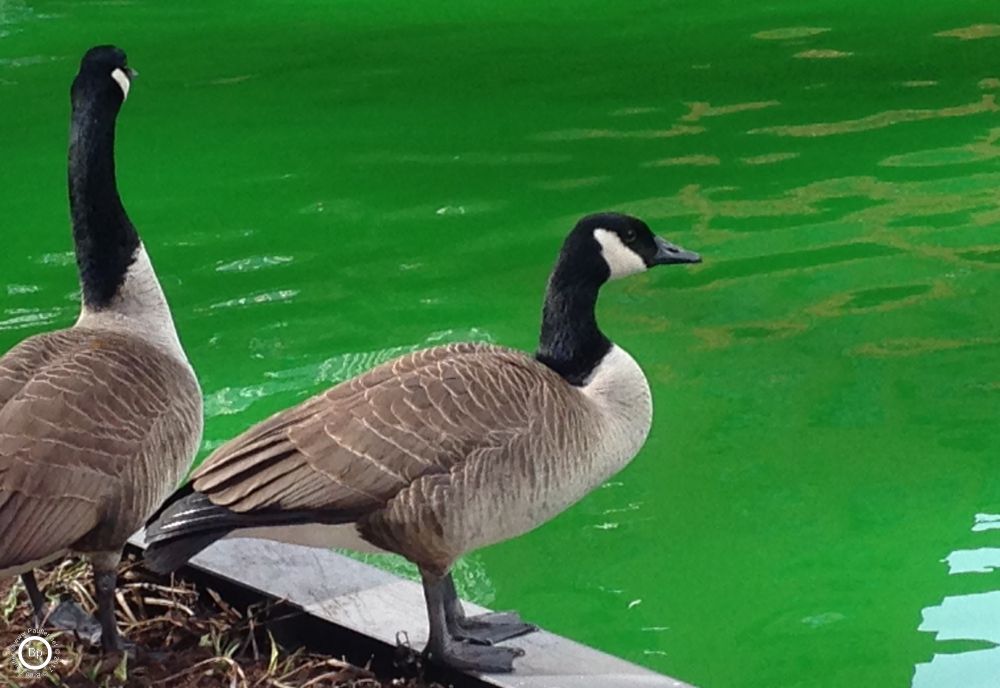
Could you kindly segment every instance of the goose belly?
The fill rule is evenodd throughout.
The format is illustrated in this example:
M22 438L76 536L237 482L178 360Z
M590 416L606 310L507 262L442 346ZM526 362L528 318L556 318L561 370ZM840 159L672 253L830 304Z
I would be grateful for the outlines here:
M536 464L541 469L528 480L519 475L502 482L499 490L479 493L453 512L452 525L459 532L456 539L465 539L464 550L476 549L524 534L552 519L579 501L628 464L635 452L624 450L612 454L599 447L569 456L556 457L550 456L540 457Z
M225 539L249 538L264 539L295 545L324 549L346 549L367 553L381 553L385 551L361 538L355 525L353 523L340 525L316 524L301 524L243 529L231 532Z
M44 558L6 568L0 570L0 581L17 576L62 559L70 554L70 550L63 550Z

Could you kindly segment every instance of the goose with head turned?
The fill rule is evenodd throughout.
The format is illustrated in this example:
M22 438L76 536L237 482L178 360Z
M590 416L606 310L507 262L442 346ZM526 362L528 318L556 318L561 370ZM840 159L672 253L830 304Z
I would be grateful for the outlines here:
M626 465L640 451L651 425L652 401L646 378L634 359L600 332L594 313L599 290L605 282L666 264L700 262L699 256L656 237L642 220L622 214L604 213L582 218L565 241L547 286L539 348L535 356L484 343L456 343L416 352L383 364L266 420L218 448L148 524L146 561L154 570L171 571L217 539L228 537L261 537L321 547L334 546L398 553L418 565L421 571L430 625L427 654L458 669L494 672L511 671L519 650L492 644L534 630L513 612L466 617L449 571L456 559L466 552L525 533L560 513Z
M84 555L93 562L101 642L105 650L118 651L124 647L114 619L116 571L126 541L182 480L199 445L202 428L202 402L198 382L177 336L170 309L142 242L123 208L116 186L114 150L116 120L135 73L128 67L125 53L112 46L98 46L85 53L71 88L72 112L69 153L69 195L74 243L82 294L82 311L74 327L29 337L0 358L0 579L21 574L39 622L46 616L45 600L35 581L32 569L72 554ZM86 629L86 620L77 611L61 615Z

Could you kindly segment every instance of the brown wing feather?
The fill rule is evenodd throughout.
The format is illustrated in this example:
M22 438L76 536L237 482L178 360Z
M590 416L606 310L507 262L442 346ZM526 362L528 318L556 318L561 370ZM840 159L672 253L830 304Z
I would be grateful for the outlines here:
M20 379L20 387L9 396L0 410L0 569L26 563L86 542L95 547L120 546L183 474L201 424L197 384L181 365L144 342L122 335L83 330L66 330L26 341L0 360L4 390L9 391Z
M19 392L38 370L60 354L74 339L71 335L72 330L63 330L55 332L40 334L22 341L0 358L0 408Z
M304 510L358 514L381 508L399 492L423 476L446 475L476 449L528 431L530 400L539 387L556 380L555 374L522 353L491 345L462 343L428 349L393 360L268 419L218 449L194 474L194 488L215 503L239 512Z

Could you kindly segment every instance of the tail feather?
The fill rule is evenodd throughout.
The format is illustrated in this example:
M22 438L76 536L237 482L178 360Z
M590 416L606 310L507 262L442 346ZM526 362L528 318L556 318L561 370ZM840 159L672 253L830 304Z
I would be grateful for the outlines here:
M319 524L339 524L354 521L362 512L347 512L327 513L312 511L278 511L241 513L211 502L208 496L198 492L189 484L176 492L147 523L146 536L147 547L144 557L146 565L155 572L168 573L181 567L191 558L216 541L239 529L312 523Z
M147 523L146 539L148 544L155 544L179 538L187 537L207 531L224 530L253 524L254 516L233 511L223 506L216 505L205 495L194 491L188 486L182 489L187 493L176 499L172 499L155 515Z
M143 555L145 566L156 573L165 574L175 571L184 565L194 556L216 541L228 534L229 530L202 532L185 538L176 538L149 545Z
M190 483L172 496L148 522L146 531L147 549L144 555L145 564L152 570L161 573L171 572L183 565L192 557L239 526L242 518L247 518L222 506L213 505L206 495L194 492Z

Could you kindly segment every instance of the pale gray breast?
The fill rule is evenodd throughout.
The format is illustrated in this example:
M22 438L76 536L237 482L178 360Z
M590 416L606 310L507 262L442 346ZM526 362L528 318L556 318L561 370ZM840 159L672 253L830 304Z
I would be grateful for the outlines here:
M653 406L650 389L644 372L630 354L614 344L580 390L600 415L599 429L594 431L600 438L600 451L604 458L602 462L606 477L618 471L634 457L645 442L651 427Z
M125 334L75 328L31 338L0 360L0 390L12 392L0 409L0 562L37 559L51 549L71 547L84 551L117 549L181 480L200 441L202 422L200 390L190 368L155 346Z

